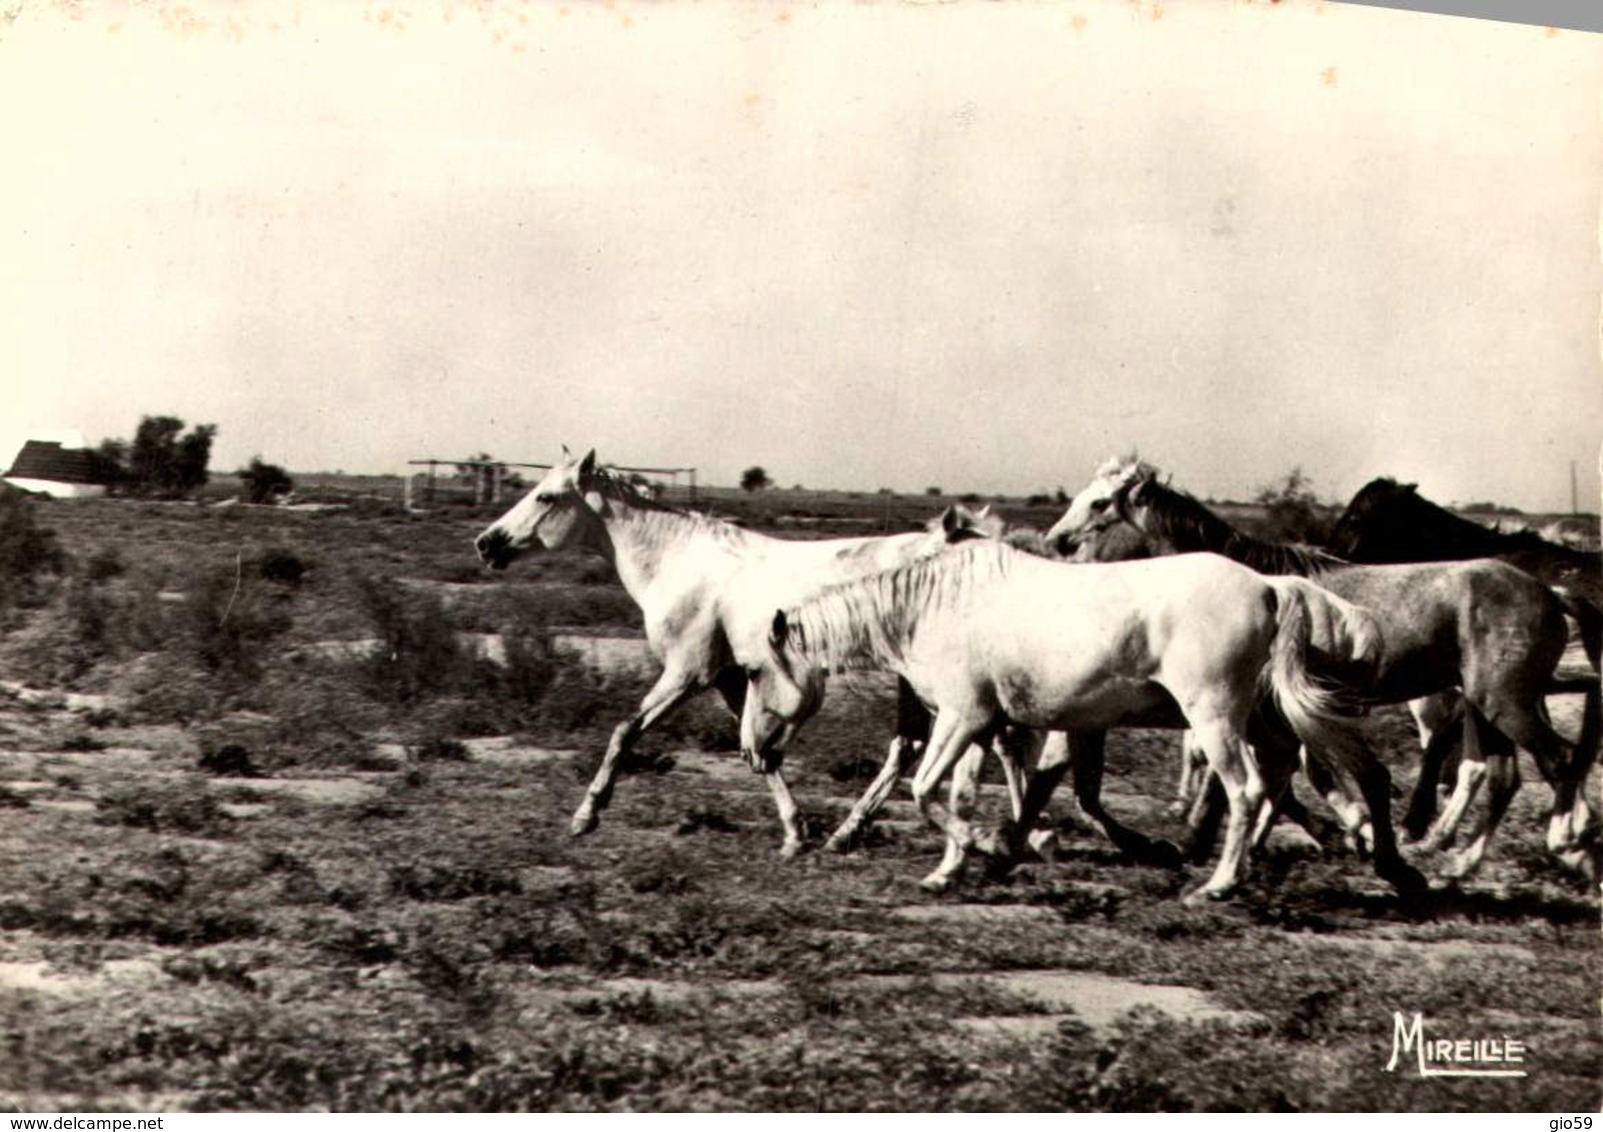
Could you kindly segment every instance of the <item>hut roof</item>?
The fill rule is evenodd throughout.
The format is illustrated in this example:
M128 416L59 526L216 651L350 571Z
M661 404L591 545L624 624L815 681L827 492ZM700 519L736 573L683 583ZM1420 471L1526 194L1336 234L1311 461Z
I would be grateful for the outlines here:
M111 479L106 461L96 453L85 449L65 449L60 442L28 440L18 453L10 469L4 473L5 478L38 480L73 484L106 485Z

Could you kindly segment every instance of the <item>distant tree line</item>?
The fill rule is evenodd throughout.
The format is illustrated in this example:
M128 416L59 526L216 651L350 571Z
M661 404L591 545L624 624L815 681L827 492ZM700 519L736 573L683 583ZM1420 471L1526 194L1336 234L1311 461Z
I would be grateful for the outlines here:
M186 498L208 484L211 449L218 427L212 424L198 424L186 431L185 421L172 415L142 416L132 442L119 438L103 439L94 454L110 491L129 496L165 499ZM249 503L266 503L293 490L293 481L283 468L263 461L259 455L252 458L249 465L235 473Z

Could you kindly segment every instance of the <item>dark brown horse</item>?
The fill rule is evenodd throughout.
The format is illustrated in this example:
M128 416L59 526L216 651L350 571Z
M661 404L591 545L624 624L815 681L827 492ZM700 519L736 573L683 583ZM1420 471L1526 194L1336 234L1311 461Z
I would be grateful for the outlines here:
M1577 601L1566 602L1567 610L1576 620L1589 659L1596 668L1603 637L1603 555L1553 543L1528 530L1501 532L1454 514L1417 494L1417 484L1403 484L1384 476L1373 480L1354 495L1336 524L1329 541L1332 552L1353 563L1441 562L1474 558L1498 558L1520 568Z
M1154 468L1135 460L1106 466L1047 535L1063 549L1092 542L1121 524L1137 528L1159 554L1211 550L1265 572L1305 574L1332 592L1374 612L1384 628L1385 648L1378 675L1365 694L1374 702L1401 702L1460 687L1466 700L1465 753L1453 799L1426 844L1442 845L1451 837L1483 781L1490 779L1488 822L1455 863L1452 871L1462 876L1475 869L1518 784L1514 747L1529 750L1555 794L1548 845L1566 863L1595 876L1599 865L1594 825L1581 789L1596 753L1600 694L1596 678L1555 684L1553 673L1567 642L1563 601L1545 585L1509 564L1492 560L1376 566L1350 565L1320 551L1259 540L1235 528L1190 496L1158 482ZM1588 699L1581 736L1573 746L1553 731L1547 720L1543 697L1553 691L1585 691Z

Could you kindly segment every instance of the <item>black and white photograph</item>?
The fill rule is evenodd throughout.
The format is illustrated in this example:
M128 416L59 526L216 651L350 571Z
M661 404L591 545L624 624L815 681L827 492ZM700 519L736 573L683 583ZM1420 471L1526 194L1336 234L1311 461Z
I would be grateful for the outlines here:
M1603 19L1562 3L1370 3L1329 0L348 0L9 0L0 14L0 1111L18 1114L661 1112L1540 1112L1551 1132L1586 1132L1603 1102L1601 322Z

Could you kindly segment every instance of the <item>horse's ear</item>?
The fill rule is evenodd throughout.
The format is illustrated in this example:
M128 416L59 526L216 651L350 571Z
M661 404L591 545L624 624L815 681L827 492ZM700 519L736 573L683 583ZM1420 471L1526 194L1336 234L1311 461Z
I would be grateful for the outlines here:
M789 625L784 609L776 610L771 626L769 638L770 645L777 651L782 649L786 644L789 633Z
M949 537L964 529L964 523L956 505L950 505L940 514L939 521L941 530Z
M578 474L582 477L587 477L594 473L596 461L596 451L592 448L586 454L579 463Z
M1154 481L1149 477L1137 480L1127 488L1119 493L1122 502L1131 505L1138 505L1142 503L1149 487Z
M1407 483L1399 485L1399 486L1402 491L1407 494L1417 494L1418 483Z

